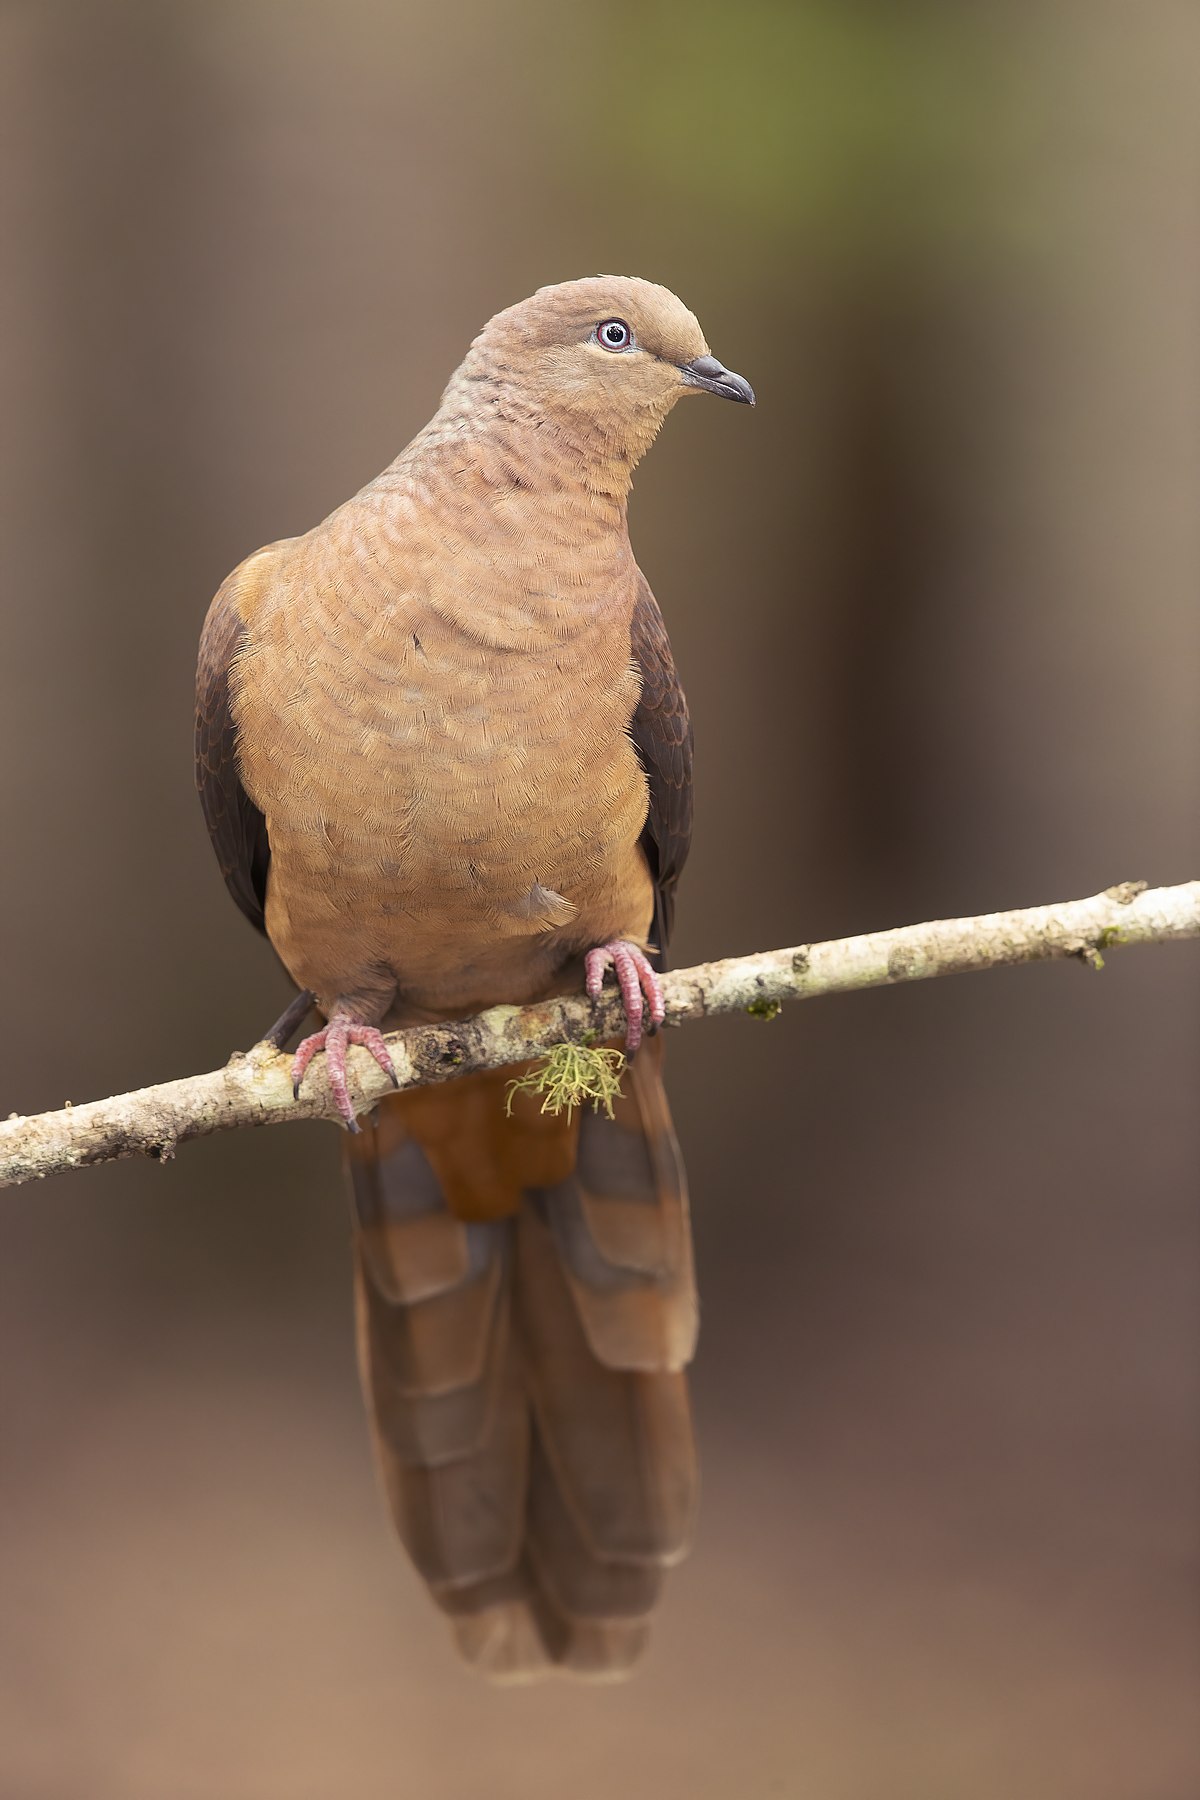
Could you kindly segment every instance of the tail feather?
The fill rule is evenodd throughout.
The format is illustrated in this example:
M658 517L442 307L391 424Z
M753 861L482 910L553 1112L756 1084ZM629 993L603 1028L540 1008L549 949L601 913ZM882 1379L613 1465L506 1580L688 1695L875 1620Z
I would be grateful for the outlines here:
M646 1372L615 1369L599 1361L588 1342L550 1230L543 1218L544 1203L524 1207L518 1222L518 1294L530 1387L540 1435L579 1534L597 1556L674 1561L685 1552L691 1528L696 1477L685 1377L681 1371Z
M644 1621L636 1624L613 1624L575 1623L554 1660L563 1671L589 1681L608 1682L621 1680L630 1674L643 1653L649 1639L649 1623Z
M435 1589L463 1586L508 1573L519 1559L524 1530L530 1421L507 1297L496 1311L485 1367L478 1379L449 1394L406 1396L389 1386L375 1351L391 1321L381 1316L377 1297L359 1274L360 1366L372 1410L381 1470L396 1527L422 1577Z
M356 1244L376 1290L397 1304L409 1304L450 1291L483 1270L490 1259L492 1237L455 1217L446 1207L439 1178L420 1143L391 1128L392 1119L380 1113L348 1145L356 1219Z
M434 1598L449 1617L457 1648L465 1661L490 1680L504 1684L528 1683L546 1676L560 1663L567 1641L567 1630L545 1601L535 1575L525 1560L506 1576L451 1592L435 1593Z
M480 1277L414 1303L394 1303L382 1298L372 1317L378 1328L372 1346L380 1382L402 1399L450 1395L483 1380L502 1294L507 1289L505 1244L501 1241L490 1246L489 1261ZM498 1237L501 1227L471 1227Z
M552 1131L520 1095L511 1121L497 1122L504 1090L491 1078L469 1078L412 1108L404 1095L383 1104L362 1136L348 1144L355 1205L360 1364L385 1485L398 1531L471 1665L496 1681L530 1680L558 1668L593 1679L619 1678L637 1661L667 1568L686 1552L695 1514L697 1474L684 1369L694 1349L697 1315L685 1186L659 1073L660 1045L651 1041L632 1064L613 1121L591 1114ZM460 1131L454 1134L455 1092L465 1090ZM512 1194L507 1216L495 1216L501 1186Z
M398 1307L380 1299L359 1263L356 1280L360 1367L378 1437L390 1455L406 1466L437 1467L481 1450L495 1423L504 1384L520 1387L511 1344L511 1299L505 1274L506 1257L497 1257L495 1278L470 1289L411 1307ZM427 1352L450 1333L435 1320L421 1345L425 1356L412 1355L413 1337L421 1338L412 1314L445 1309L453 1323L467 1313L473 1339L478 1339L478 1355L465 1356L460 1349L441 1366ZM446 1371L459 1377L457 1385L450 1386ZM429 1373L426 1385L419 1383L422 1372Z
M655 1607L662 1587L662 1570L656 1562L598 1558L588 1546L576 1526L537 1432L532 1447L528 1519L528 1547L541 1587L560 1616L572 1624L644 1621Z
M609 1368L650 1371L684 1369L694 1355L698 1316L685 1179L662 1085L660 1045L652 1039L628 1067L612 1119L590 1112L581 1119L575 1171L546 1196L545 1210L588 1343L597 1359Z

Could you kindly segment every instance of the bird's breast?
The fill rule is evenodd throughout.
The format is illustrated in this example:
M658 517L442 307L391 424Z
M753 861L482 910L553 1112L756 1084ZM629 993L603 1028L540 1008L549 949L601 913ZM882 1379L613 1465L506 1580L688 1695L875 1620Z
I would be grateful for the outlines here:
M602 584L558 581L546 568L503 584L503 641L497 644L486 602L464 609L445 595L372 590L360 583L297 593L253 621L235 676L235 704L244 785L268 820L273 881L292 919L336 905L363 918L400 920L408 933L435 908L443 934L538 935L610 907L614 888L630 881L647 803L646 783L628 731L641 683L630 657L631 583L619 567Z

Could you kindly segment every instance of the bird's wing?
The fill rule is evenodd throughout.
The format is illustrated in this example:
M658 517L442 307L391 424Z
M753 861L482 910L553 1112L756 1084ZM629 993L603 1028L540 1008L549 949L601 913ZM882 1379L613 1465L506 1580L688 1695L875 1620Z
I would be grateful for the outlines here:
M631 628L631 649L642 676L642 694L629 728L649 783L649 811L640 841L653 877L655 896L654 940L659 962L663 966L673 920L675 886L689 851L692 826L692 732L685 696L679 683L663 618L645 577L641 575Z
M245 625L237 604L248 564L244 564L225 581L212 602L201 636L197 674L195 751L196 784L209 833L226 886L242 912L256 928L265 933L264 913L270 852L265 818L246 793L239 774L236 729L230 706L229 670L245 635Z

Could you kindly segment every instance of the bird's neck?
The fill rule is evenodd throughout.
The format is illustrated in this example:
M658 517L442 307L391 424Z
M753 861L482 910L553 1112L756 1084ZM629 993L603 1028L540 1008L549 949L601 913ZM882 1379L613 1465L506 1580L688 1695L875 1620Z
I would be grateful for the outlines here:
M526 417L509 417L500 411L463 418L444 409L363 494L372 523L367 527L357 506L347 527L370 534L385 565L431 531L453 555L454 582L428 596L427 604L477 642L500 648L553 646L612 627L627 632L638 578L627 530L628 466Z
M558 406L548 410L516 382L469 359L448 384L438 412L408 450L424 456L447 443L464 452L487 481L535 487L551 498L574 486L595 498L599 511L609 517L614 502L624 509L636 467L656 437L664 418L650 409L637 421L605 419L581 407Z

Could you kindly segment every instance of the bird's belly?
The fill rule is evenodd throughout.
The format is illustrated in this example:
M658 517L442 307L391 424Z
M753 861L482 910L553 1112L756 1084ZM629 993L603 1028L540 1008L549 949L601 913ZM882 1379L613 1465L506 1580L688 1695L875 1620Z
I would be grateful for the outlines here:
M382 730L378 720L356 733L350 755L311 754L265 799L272 858L267 913L269 935L294 977L325 1001L393 982L400 1011L414 1016L545 994L577 950L615 935L645 938L652 910L651 884L638 844L648 802L645 779L626 729L630 708L627 683L572 710L539 706L539 683L529 679L520 706L483 703L449 709L433 719L418 706L398 706Z

